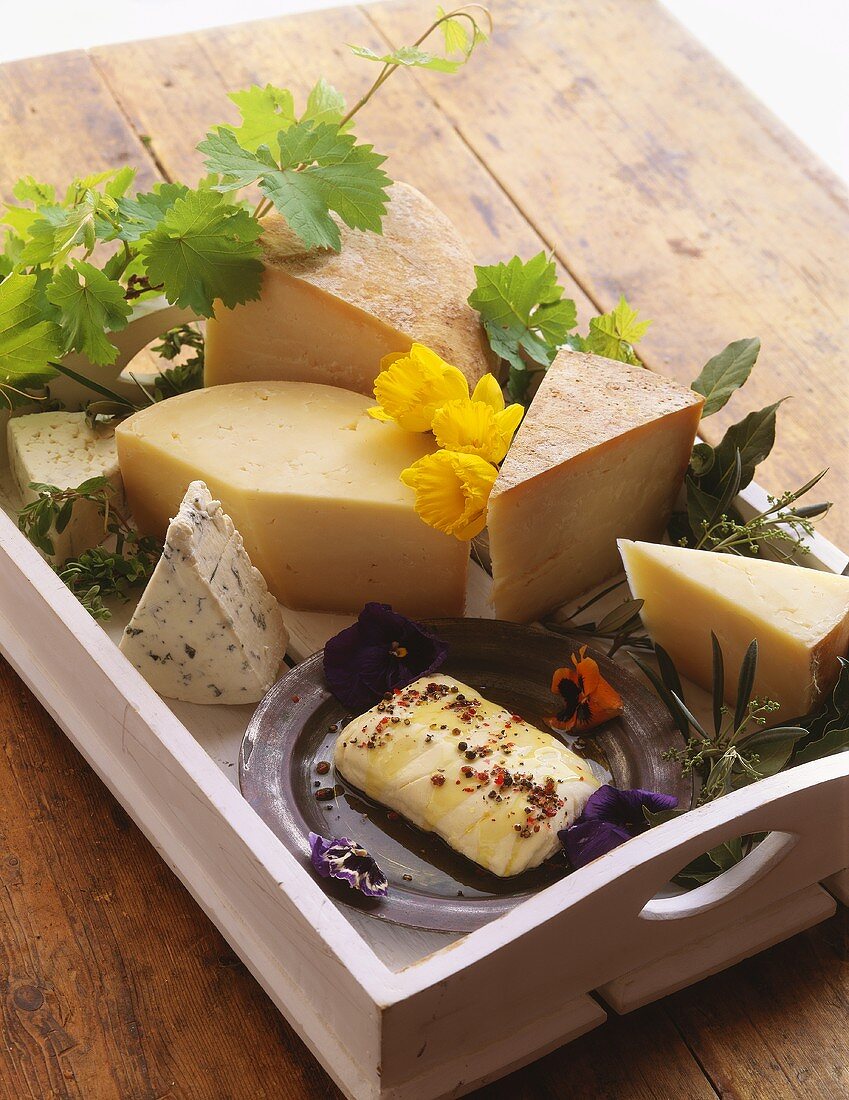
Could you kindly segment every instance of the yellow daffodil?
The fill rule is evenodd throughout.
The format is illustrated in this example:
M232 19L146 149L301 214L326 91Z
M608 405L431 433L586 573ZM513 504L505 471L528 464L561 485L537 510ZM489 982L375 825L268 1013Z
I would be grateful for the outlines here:
M441 450L422 458L401 473L401 481L415 491L415 507L418 514L426 523L461 540L468 540L480 533L486 523L487 502L497 475L496 467L476 455Z
M493 463L500 463L504 458L525 411L518 403L506 408L501 388L492 374L486 374L478 383L471 398L456 399L445 403L435 413L432 426L438 445L447 450L475 455Z
M395 421L403 430L418 432L430 431L436 411L447 402L469 397L468 382L461 371L445 362L432 350L421 344L414 344L408 354L386 356L381 363L381 372L376 379L374 391L379 406L368 410L375 419Z

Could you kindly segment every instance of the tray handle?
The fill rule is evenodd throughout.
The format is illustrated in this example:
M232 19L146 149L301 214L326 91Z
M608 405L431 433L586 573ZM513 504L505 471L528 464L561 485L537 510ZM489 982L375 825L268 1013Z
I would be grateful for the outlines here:
M764 840L738 863L720 874L714 879L683 893L667 897L653 897L642 908L638 916L644 920L674 920L697 915L718 906L743 893L779 864L798 843L800 834L776 830L769 833ZM724 840L719 840L720 844L735 837L739 831L733 828Z

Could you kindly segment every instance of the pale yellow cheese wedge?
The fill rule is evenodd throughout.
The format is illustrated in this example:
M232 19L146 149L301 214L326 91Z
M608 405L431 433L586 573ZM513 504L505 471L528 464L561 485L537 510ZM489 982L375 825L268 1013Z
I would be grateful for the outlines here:
M687 467L704 400L698 394L646 369L564 349L551 365L504 461L489 502L488 525L496 616L516 621L532 621L566 603L620 571L616 538L655 539L662 536Z
M404 614L420 617L463 614L469 546L426 525L415 512L413 492L399 482L400 471L436 447L432 437L408 432L370 418L365 411L373 403L360 394L307 382L238 383L187 393L146 408L122 423L116 433L119 460L130 506L141 532L162 537L190 482L201 478L241 533L247 553L275 596L290 608L357 613L370 600L388 603Z
M371 395L383 355L408 351L414 341L423 343L464 372L473 385L493 364L477 315L465 301L474 285L473 257L447 218L416 189L400 183L393 185L382 234L353 231L340 224L342 247L340 253L319 249L307 251L282 218L266 218L262 243L265 267L261 298L229 311L219 305L206 330L205 381L207 385L254 380L295 380L321 382Z
M419 828L435 833L457 851L498 876L508 877L537 866L560 849L557 832L573 823L598 785L588 764L559 741L488 700L468 686L448 676L435 674L419 679L348 724L338 737L334 761L343 777L370 797L398 812Z
M785 722L809 712L835 684L839 669L838 655L845 656L849 647L849 577L787 564L665 545L620 541L620 550L633 597L644 600L642 619L653 640L669 652L680 674L710 691L712 683L711 629L717 636L723 651L726 671L726 701L735 702L737 670L751 640L759 641L759 657L754 693L782 704L775 721Z

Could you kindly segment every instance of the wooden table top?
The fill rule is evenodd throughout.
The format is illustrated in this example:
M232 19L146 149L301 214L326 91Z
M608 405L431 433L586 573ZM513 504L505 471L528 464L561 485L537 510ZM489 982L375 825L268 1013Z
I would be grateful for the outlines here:
M836 505L820 529L844 548L849 546L849 309L849 204L840 183L652 0L495 0L495 39L458 75L399 73L358 119L358 131L390 156L390 174L419 186L450 215L482 263L552 249L582 318L613 305L621 292L655 323L640 349L648 364L689 384L707 358L733 339L760 334L764 348L754 376L728 412L709 420L705 434L713 440L735 415L793 394L781 415L776 449L760 479L773 492L796 487L824 465L833 467L826 491ZM5 1057L0 1060L0 1096L130 1099L335 1096L336 1090L170 871L5 663L1 664L0 700L5 766L0 773L2 1010ZM346 9L19 62L0 67L0 194L26 173L61 185L72 175L132 163L142 184L202 174L194 144L210 125L235 117L225 92L266 81L303 91L322 73L354 99L374 73L344 46L408 42L428 21L433 7L417 2ZM495 1097L714 1098L849 1096L846 925L840 917L682 993L609 1024L480 1094Z

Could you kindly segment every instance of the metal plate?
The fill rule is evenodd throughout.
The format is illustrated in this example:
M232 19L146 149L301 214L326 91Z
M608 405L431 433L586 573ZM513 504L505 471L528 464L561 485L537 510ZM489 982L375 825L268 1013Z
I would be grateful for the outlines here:
M488 872L457 853L435 835L421 831L351 787L334 770L322 776L315 769L320 761L332 762L336 735L351 717L325 686L321 652L294 668L270 690L257 709L245 735L239 759L240 786L246 799L292 853L309 865L308 832L351 837L371 851L389 880L389 896L379 900L367 899L338 881L316 878L323 889L337 901L395 923L427 930L465 933L481 926L568 873L564 857L557 855L540 867L505 880ZM542 729L555 701L549 689L553 670L566 663L581 643L532 627L485 619L434 619L429 625L449 646L449 657L440 671L457 678ZM648 789L677 795L680 805L690 807L692 786L680 778L680 767L663 759L664 749L683 744L664 706L636 675L596 651L587 650L625 701L623 715L596 730L585 752L618 787ZM318 802L315 789L331 786L339 792L331 802Z

